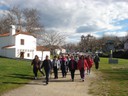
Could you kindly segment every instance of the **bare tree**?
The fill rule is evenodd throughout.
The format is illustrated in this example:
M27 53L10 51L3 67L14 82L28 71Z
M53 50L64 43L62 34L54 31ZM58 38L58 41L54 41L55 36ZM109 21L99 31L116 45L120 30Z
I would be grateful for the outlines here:
M34 9L29 9L27 8L23 10L23 13L25 21L24 24L25 22L25 26L27 31L32 33L35 32L41 32L43 28L43 27L40 21L40 14L38 10Z
M53 31L51 32L44 32L40 34L38 34L38 39L41 44L50 46L57 45L55 46L62 45L63 45L65 41L66 37L65 34L61 33L63 32L57 32Z
M122 49L123 49L124 43L124 38L123 37L111 36L103 36L102 38L98 39L99 43L97 44L102 48L100 49L104 49L102 50L106 52L107 51L109 51L105 49L108 49L106 45L106 44L111 43L113 44L115 50Z
M8 16L14 19L11 19L14 20L16 24L17 26L18 24L18 29L21 30L22 25L22 21L21 21L23 17L22 15L22 11L19 7L15 6L13 6L9 11ZM12 22L13 22L14 21L12 21Z
M55 49L58 47L56 46L62 46L64 43L66 38L65 34L61 33L63 32L58 32L51 30L53 31L46 31L42 33L40 33L37 35L38 41L38 45L44 45L48 47L50 50L52 54L54 50Z
M12 25L12 24L17 26L17 30L23 30L22 27L25 29L26 27L26 31L33 33L38 32L36 31L41 32L43 28L43 27L40 21L40 16L39 11L38 11L35 9L20 9L20 7L16 6L13 7L9 9L7 14L0 18L0 30L3 34L3 32L8 32L9 26Z
M9 27L5 25L8 25L8 18L2 18L4 17L0 18L0 34L1 34L5 33L9 31L9 29L8 31Z
M10 25L14 24L15 26L16 23L14 18L9 14L5 15L0 18L0 34L9 32Z
M95 50L96 45L97 47L96 42L96 38L95 37L90 35L89 33L87 36L83 36L82 34L81 38L81 42L80 40L79 44L81 51L91 51Z
M67 49L67 51L68 53L73 52L79 52L80 51L79 48L78 44L72 43L68 43L62 46L66 49Z

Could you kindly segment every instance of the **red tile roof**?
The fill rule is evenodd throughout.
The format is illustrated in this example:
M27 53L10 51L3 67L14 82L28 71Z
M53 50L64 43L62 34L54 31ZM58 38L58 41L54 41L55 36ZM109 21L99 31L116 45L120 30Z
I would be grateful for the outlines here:
M12 36L15 36L21 34L34 36L35 38L35 36L28 32L15 32L17 33Z
M12 47L16 45L8 45L3 47L2 48L2 49Z
M4 34L0 34L0 37L9 36L9 33L2 33Z
M38 51L48 51L50 50L46 47L42 46L37 46L36 49Z
M15 36L21 34L30 35L35 37L35 36L28 32L15 32L17 33L12 36ZM0 37L9 36L11 34L9 33L3 33L5 34L0 34Z

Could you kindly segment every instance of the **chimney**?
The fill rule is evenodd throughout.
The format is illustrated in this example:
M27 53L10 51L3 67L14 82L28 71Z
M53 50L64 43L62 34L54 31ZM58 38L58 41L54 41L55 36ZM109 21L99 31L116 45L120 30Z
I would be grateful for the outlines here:
M13 25L11 25L10 28L10 35L12 35L16 34L16 27Z

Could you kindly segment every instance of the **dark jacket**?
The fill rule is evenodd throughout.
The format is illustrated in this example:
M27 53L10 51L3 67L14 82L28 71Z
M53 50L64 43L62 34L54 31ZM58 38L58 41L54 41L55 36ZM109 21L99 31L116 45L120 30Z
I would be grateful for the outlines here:
M99 56L95 56L94 61L94 63L99 63L100 59Z
M71 60L70 59L69 64L68 66L70 71L72 70L76 70L77 68L77 62L75 60ZM72 64L73 64L73 65L72 66Z
M40 68L41 61L40 60L36 61L37 60L33 59L31 65L33 65L33 68Z
M66 70L67 68L67 63L65 59L63 57L60 62L61 64L61 70Z
M51 60L44 60L42 66L40 67L45 69L43 70L48 70L52 69L52 65Z

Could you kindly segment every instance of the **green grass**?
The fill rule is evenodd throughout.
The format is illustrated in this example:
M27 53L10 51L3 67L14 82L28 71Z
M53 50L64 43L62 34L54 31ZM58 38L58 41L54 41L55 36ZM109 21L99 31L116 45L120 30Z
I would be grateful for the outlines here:
M119 59L119 64L108 64L108 59L106 58L99 58L101 59L100 64L100 66L99 70L95 70L94 66L93 65L93 69L96 75L97 75L94 80L92 80L90 92L94 94L94 96L127 96L128 92L128 60L126 59ZM18 60L4 58L0 58L0 95L4 92L8 91L8 90L16 88L25 84L31 80L32 80L33 76L32 67L31 69L30 63L32 62L28 61Z
M4 58L0 58L0 94L2 94L4 92L8 91L8 90L16 88L25 84L30 81L33 77L33 74L31 66L30 61L17 60Z
M90 92L98 96L128 96L128 60L126 59L119 59L118 58L119 62L118 64L108 64L108 58L101 58L100 65L100 66L99 70L97 70L93 69L98 76L97 77L92 83L92 85L91 83L92 88Z

